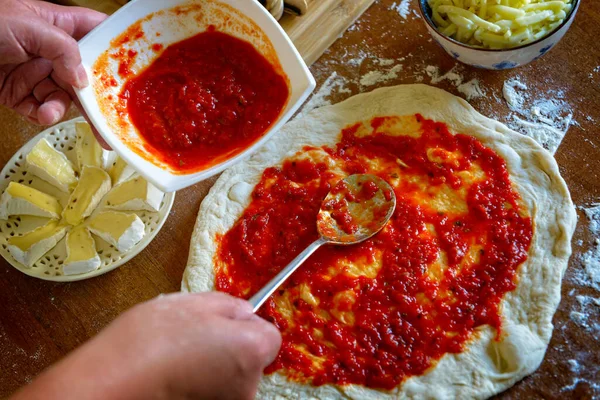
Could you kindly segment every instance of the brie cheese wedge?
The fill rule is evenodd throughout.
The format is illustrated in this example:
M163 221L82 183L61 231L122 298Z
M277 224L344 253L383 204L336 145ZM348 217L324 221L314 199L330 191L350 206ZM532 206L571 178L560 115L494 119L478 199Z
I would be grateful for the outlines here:
M74 275L88 273L93 271L99 268L101 264L101 260L96 250L95 241L86 227L81 224L67 234L66 243L67 257L63 266L63 273L66 275Z
M78 225L93 212L104 196L111 188L111 183L109 175L103 170L96 167L84 166L78 183L75 189L69 198L67 205L62 214L67 223L74 226Z
M107 208L115 210L128 210L133 211L146 210L155 212L159 210L164 194L164 193L139 176L133 178L122 183L113 189L107 197L106 204Z
M64 237L67 231L67 226L56 220L51 220L46 225L39 227L32 231L21 236L10 237L7 242L7 249L12 256L20 263L30 268L34 264L45 254L50 250L55 247L58 242Z
M2 195L0 199L0 219L6 219L12 215L26 215L44 217L55 219L60 219L62 208L58 200L54 197L35 189L16 182L10 182L7 188Z
M113 186L115 186L123 182L132 176L136 171L126 163L122 158L117 156L109 170L109 174L111 178Z
M88 227L91 232L115 247L119 251L123 253L128 251L134 246L141 241L145 234L145 226L142 220L135 214L133 214L111 211L102 212L94 216L89 220Z
M101 168L105 168L110 153L102 148L94 135L90 125L86 122L76 122L76 146L77 166L79 171L82 171L84 166L91 166Z
M64 192L68 192L77 182L77 180L73 166L64 154L55 149L46 139L41 139L32 149L26 157L28 165L28 170L34 175L58 188Z

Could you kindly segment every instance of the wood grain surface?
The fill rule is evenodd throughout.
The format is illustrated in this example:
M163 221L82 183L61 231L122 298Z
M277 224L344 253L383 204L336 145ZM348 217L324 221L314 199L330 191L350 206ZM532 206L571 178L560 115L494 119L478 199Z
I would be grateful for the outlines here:
M399 0L378 0L311 68L320 85L326 82L333 88L333 95L324 99L334 102L377 87L360 78L371 71L380 71L380 86L421 81L431 83L430 77L423 73L426 66L436 66L444 73L456 67L466 80L478 78L487 95L471 102L482 113L505 122L509 120L510 111L502 99L502 86L505 80L518 76L529 85L531 93L563 92L563 101L572 107L575 125L570 128L556 155L561 171L571 190L575 204L583 206L600 201L600 139L596 122L600 120L600 9L595 1L584 1L574 24L561 43L545 57L528 66L516 70L493 72L461 67L431 40L421 19L416 14L416 0L409 0L409 14L404 17L398 10ZM144 252L123 267L106 275L83 282L63 284L45 282L23 275L1 259L0 268L0 397L7 396L34 378L37 374L94 335L122 312L138 303L164 293L179 290L181 277L186 263L190 238L199 204L215 180L210 180L178 193L173 210L164 228ZM597 330L587 329L570 317L573 311L586 313L589 327L600 326L598 306L589 305L583 310L575 295L599 298L600 294L592 288L578 284L574 277L582 268L581 255L595 243L588 227L589 223L582 211L578 210L579 222L574 241L574 252L563 285L563 299L554 320L555 330L545 359L538 371L498 397L504 399L592 399L600 396L600 347ZM31 125L9 110L0 107L0 165L6 163L13 153L42 129ZM446 80L436 85L459 95L457 87ZM382 67L381 59L390 59L403 67ZM71 110L69 117L77 116L77 111Z
M307 64L312 65L324 52L375 0L312 0L308 2L309 7L306 15L300 18L290 15L284 15L280 23L286 31Z

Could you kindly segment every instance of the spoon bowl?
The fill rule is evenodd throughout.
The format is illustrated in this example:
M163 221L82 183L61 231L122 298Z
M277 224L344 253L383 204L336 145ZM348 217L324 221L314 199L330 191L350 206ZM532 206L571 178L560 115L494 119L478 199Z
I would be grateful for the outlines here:
M391 217L395 209L396 199L392 187L384 180L374 175L362 174L356 174L341 180L330 192L323 202L317 220L317 226L320 236L332 244L347 245L359 243L372 237L382 229Z
M317 226L320 237L303 251L258 292L249 300L255 313L261 306L294 271L319 248L324 244L349 245L360 243L372 237L383 229L393 214L396 206L396 198L392 187L384 180L374 175L362 174L355 174L341 180L330 192L322 203L317 219Z

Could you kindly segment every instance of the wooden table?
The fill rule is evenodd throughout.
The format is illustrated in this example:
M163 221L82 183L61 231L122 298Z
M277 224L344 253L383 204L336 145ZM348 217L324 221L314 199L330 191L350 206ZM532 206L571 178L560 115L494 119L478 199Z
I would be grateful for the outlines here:
M0 396L6 396L34 378L39 372L94 335L123 311L138 303L164 293L179 290L181 277L186 264L190 238L199 205L214 179L177 193L174 209L162 231L146 250L127 265L106 275L83 282L63 284L45 282L27 277L2 260L0 266ZM553 88L564 91L564 100L572 107L577 125L571 127L556 155L559 164L577 205L587 205L600 199L600 141L594 121L600 121L600 15L595 1L584 1L574 24L562 42L547 56L529 66L514 71L492 72L464 68L458 71L467 79L478 78L487 95L471 103L483 113L505 121L510 112L502 98L502 82L517 75L533 89L544 92ZM383 85L431 81L423 71L427 65L438 66L442 72L450 70L455 64L430 38L421 19L416 16L416 0L410 0L410 13L404 18L397 8L401 1L380 0L311 67L320 85L326 80L335 87L330 101L337 102L353 94L377 87L360 85L360 78L373 69L388 71ZM600 395L600 344L592 331L584 329L570 318L570 312L582 309L574 295L585 295L599 298L600 294L591 288L577 285L573 279L574 273L582 268L580 258L593 242L586 217L578 210L580 219L574 240L574 253L563 286L563 300L554 320L555 331L544 362L538 371L498 397L511 399L524 398L592 398ZM4 164L18 148L40 130L8 110L0 108L0 164ZM590 305L588 325L600 324L598 306ZM456 86L444 80L438 86L458 94ZM381 59L394 59L404 67L388 73L394 67ZM570 360L578 360L578 370ZM71 111L69 116L74 117L77 111Z

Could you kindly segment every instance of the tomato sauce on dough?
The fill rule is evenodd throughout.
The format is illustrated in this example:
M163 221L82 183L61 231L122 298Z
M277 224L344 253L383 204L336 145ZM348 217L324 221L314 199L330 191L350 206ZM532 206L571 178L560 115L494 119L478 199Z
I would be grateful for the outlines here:
M125 84L120 96L126 103L127 111L131 120L145 141L147 150L175 171L186 173L199 171L238 154L256 142L279 117L289 98L288 81L249 43L211 28L207 31L169 46L163 50L161 45L156 45L151 48L157 52L163 51L158 58L137 76L131 76ZM114 55L120 59L119 74L124 78L132 74L128 66L137 55L130 52Z
M478 327L489 325L501 336L500 302L505 295L515 288L517 268L526 260L533 233L532 221L511 184L506 164L500 156L471 136L451 133L446 125L417 115L413 117L420 126L420 137L390 134L385 128L393 117L376 118L366 123L374 134L360 135L361 123L345 128L336 147L323 149L345 174L368 173L380 176L391 184L397 197L397 207L388 225L377 235L365 242L352 246L323 246L260 309L259 315L275 324L282 331L283 343L281 351L265 373L281 372L290 379L315 385L334 384L339 385L356 384L379 389L393 389L408 377L423 374L445 354L462 352ZM256 292L318 236L316 222L321 202L340 179L339 173L331 169L331 163L299 157L285 160L282 166L267 169L252 194L252 201L232 229L220 237L215 260L216 289L247 299ZM449 197L448 190L464 196L465 210L451 208L452 204L435 202ZM366 270L360 273L348 268L349 263ZM306 147L303 153L307 154L316 148Z

